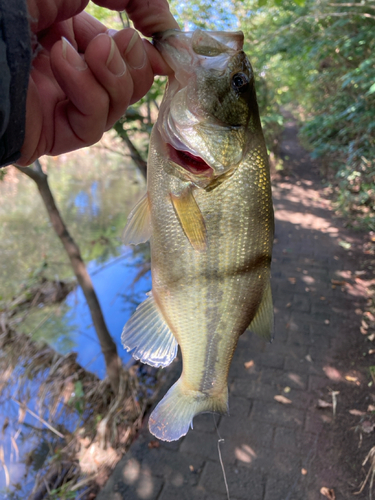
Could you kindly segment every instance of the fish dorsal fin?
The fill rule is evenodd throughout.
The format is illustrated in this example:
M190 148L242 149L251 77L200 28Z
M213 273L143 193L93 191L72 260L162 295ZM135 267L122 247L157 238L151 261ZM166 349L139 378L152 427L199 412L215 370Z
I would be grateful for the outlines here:
M151 293L148 298L142 303L138 307L133 315L129 320L124 327L121 338L124 348L129 351L133 350L132 355L135 359L139 359L143 363L156 367L167 367L177 355L178 344L172 332L168 326Z
M123 235L123 242L126 246L130 244L135 245L148 241L151 235L151 228L150 211L148 194L147 192L134 207L130 213L127 222Z
M186 235L194 249L198 251L205 251L207 244L207 239L206 228L203 216L197 203L193 195L191 187L188 187L178 196L170 194L173 206L180 223Z
M274 325L274 316L271 289L270 283L268 283L267 287L263 295L263 297L255 316L248 328L250 330L258 335L262 338L266 340L271 341L273 337Z

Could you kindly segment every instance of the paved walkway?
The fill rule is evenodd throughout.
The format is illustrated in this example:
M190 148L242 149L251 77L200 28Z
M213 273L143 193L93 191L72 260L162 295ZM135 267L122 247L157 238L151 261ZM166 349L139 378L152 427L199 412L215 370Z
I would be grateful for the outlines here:
M287 123L283 144L283 153L292 174L277 185L274 191L276 222L276 238L272 270L272 283L275 312L275 341L268 345L249 332L240 338L229 375L230 401L230 416L217 418L219 433L225 441L221 446L231 500L324 500L319 488L326 486L335 489L336 500L355 498L359 500L365 496L346 496L344 488L340 494L340 464L333 463L327 468L320 459L324 427L330 424L331 412L318 410L316 406L319 396L329 401L329 388L339 375L331 362L347 331L358 329L360 320L354 310L363 301L361 290L344 288L338 283L353 275L357 263L339 243L355 238L342 228L342 222L334 217L329 201L325 198L319 178L308 156L297 143L295 124ZM219 500L227 498L217 450L218 438L212 414L195 417L194 428L184 439L174 443L162 443L154 448L154 439L145 428L116 468L97 500ZM282 396L291 402L286 404L276 401L274 396ZM175 365L171 373L176 379L180 368Z

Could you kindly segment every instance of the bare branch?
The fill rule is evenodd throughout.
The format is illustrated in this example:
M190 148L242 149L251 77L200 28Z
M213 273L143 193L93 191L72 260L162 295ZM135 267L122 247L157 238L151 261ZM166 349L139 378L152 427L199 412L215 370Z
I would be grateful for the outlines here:
M326 5L336 7L365 7L373 9L375 9L375 6L371 6L360 3L329 3Z
M130 155L133 160L134 161L141 172L145 179L147 178L147 163L142 157L140 153L131 140L128 135L125 129L122 134L121 137L124 141L128 147L130 151Z
M108 146L102 145L93 145L95 146L91 146L91 148L100 150L101 151L103 150L118 154L119 155L123 157L130 158L132 158L132 155L128 153L125 153L121 151L115 149Z
M13 166L23 173L36 182L41 180L42 176L35 170L31 167L23 167L16 165Z
M317 16L318 20L319 19L332 16L339 17L348 16L352 16L356 15L361 17L372 18L370 19L375 19L375 15L367 14L369 13L351 12L347 12L339 13L333 12L335 13L328 13L324 15Z
M35 166L37 171L41 174L42 174L46 175L44 173L40 162L39 159L36 159L34 163Z
M27 411L31 415L38 420L59 437L61 438L65 438L66 437L62 434L56 429L46 421L31 410L24 404L20 402L13 397L10 398L21 407Z

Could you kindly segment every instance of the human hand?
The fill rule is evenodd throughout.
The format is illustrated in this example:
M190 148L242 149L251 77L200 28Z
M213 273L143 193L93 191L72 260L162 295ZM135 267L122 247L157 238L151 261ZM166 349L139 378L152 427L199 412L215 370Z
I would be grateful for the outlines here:
M108 35L106 26L83 11L89 0L27 0L31 21L30 25L39 49L33 60L26 103L26 127L25 138L17 164L21 166L28 165L43 154L56 155L93 144L124 114L127 107L145 95L151 86L156 74L167 74L171 71L155 48L147 40L141 40L136 31L130 28ZM98 5L116 10L126 10L137 29L147 36L159 31L178 27L168 8L167 0L95 0Z

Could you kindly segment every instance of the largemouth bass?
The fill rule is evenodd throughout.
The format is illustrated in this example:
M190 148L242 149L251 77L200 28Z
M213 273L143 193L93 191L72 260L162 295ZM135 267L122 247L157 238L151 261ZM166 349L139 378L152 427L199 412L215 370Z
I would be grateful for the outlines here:
M207 411L228 413L227 377L232 357L240 335L248 328L266 339L270 339L273 326L273 310L270 283L270 268L273 237L273 213L267 153L260 122L252 68L243 50L243 34L220 32L183 32L170 30L155 37L154 43L174 71L174 76L170 78L151 137L148 164L147 193L130 214L125 231L125 243L136 244L151 239L152 290L125 326L122 335L123 346L137 359L154 366L168 366L175 357L179 345L182 353L183 369L181 376L154 410L149 419L149 429L157 438L168 441L176 440L187 433L195 415Z

